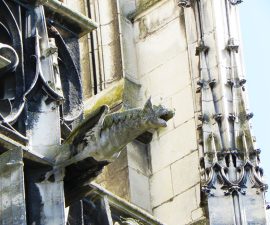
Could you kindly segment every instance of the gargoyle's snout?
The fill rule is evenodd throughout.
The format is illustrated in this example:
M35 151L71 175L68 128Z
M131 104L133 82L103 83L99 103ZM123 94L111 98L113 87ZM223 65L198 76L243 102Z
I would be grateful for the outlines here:
M144 107L143 110L146 116L147 118L148 116L148 120L154 127L152 128L166 127L167 125L167 121L173 117L175 112L166 108L161 105L156 106L151 104L151 99L147 99L149 100L146 102Z
M167 121L174 117L174 111L167 109L161 106L160 105L157 111L158 122L161 127L166 127L167 125Z
M174 113L175 115L174 111L170 110L165 110L167 111L163 113L165 114L160 115L160 118L166 121L170 120L172 117L173 119Z

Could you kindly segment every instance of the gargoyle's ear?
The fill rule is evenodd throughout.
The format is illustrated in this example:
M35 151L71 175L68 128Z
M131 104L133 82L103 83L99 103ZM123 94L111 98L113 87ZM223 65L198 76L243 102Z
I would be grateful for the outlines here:
M144 106L144 110L147 111L153 111L152 103L151 100L151 96L146 102Z

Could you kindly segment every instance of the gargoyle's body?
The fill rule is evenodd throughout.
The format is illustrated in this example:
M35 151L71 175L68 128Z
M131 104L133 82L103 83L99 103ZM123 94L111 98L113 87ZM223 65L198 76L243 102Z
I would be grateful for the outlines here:
M77 128L72 133L63 145L63 148L58 153L56 157L56 167L65 167L71 164L77 163L87 158L92 157L97 161L106 161L110 162L117 158L121 150L130 142L143 133L148 130L166 126L166 121L173 117L173 112L161 106L152 106L152 105L149 99L143 108L133 109L122 112L108 114L108 106L103 106L97 114L87 119ZM98 117L98 122L92 127L87 129L88 125L92 121L94 117Z
M143 108L133 109L122 112L110 113L107 106L103 106L86 119L75 129L56 153L54 170L49 172L45 175L46 179L44 180L52 179L52 174L57 179L63 179L64 175L66 205L69 205L73 201L84 197L88 189L84 189L89 183L92 180L102 171L103 167L117 158L123 148L130 142L148 130L166 126L166 121L173 117L173 112L161 106L152 106L151 102L149 99Z

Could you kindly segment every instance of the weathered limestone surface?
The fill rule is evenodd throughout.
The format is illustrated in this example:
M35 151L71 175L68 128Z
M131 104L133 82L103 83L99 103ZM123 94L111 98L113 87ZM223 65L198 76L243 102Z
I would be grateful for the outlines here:
M25 225L27 224L26 219L25 189L24 185L24 178L25 180L23 169L23 151L20 149L14 149L10 151L2 154L1 153L0 160L0 168L1 172L0 177L0 208L1 212L0 219L1 224L20 224Z
M174 95L184 89L190 82L188 74L189 74L189 70L186 51L178 54L170 59L166 60L164 59L163 63L159 65L154 69L149 71L146 75L142 76L141 81L142 79L142 85L145 90L145 96L150 95L154 98L158 96L165 98L170 97ZM162 54L151 50L149 46L148 54L152 55L156 55L156 61L159 57L158 54ZM145 63L142 59L142 66L143 68ZM145 53L139 53L142 54L146 54L147 50Z
M127 155L127 158L129 167L133 169L146 176L149 176L151 172L150 170L150 166L148 166L149 160L149 155L147 150L148 146L138 141L134 141L127 146L128 150L130 150Z
M116 194L120 197L129 201L130 201L129 183L128 176L127 155L127 151L123 150L119 157L115 162L110 164L103 169L103 171L98 177L95 181L96 182L103 186L103 187Z
M152 174L150 177L150 185L151 201L154 215L167 224L171 225L180 224L187 224L198 220L203 217L203 213L200 207L200 189L199 160L195 122L194 93L191 76L192 69L190 65L189 56L183 12L177 6L175 1L161 1L152 5L145 10L138 13L134 20L134 29L138 63L138 69L139 79L142 86L141 91L145 98L151 94L154 102L159 102L163 104L172 106L175 110L175 116L167 128L158 130L154 135L150 147ZM194 64L193 68L198 70ZM178 209L176 214L174 209ZM194 43L197 37L194 37Z
M187 122L167 133L164 136L158 137L152 141L151 146L152 169L154 173L171 164L189 154L197 148L196 143L196 139L195 126L194 119ZM188 138L179 138L181 137L185 137L188 133Z
M198 168L199 162L198 157L198 153L199 152L195 151L176 162L171 165L172 174L172 178L173 188L175 195L180 194L187 189L191 188L193 186L197 183L199 183L198 180L199 173L198 172Z
M165 202L170 201L173 197L174 195L172 183L172 179L171 172L172 174L171 167L169 166L155 173L151 178L150 184L151 190L152 205L155 207L156 206L158 206Z
M152 210L150 200L149 180L148 176L145 175L134 169L130 167L129 168L129 176L130 192L131 202L136 205L141 207L150 212L152 212Z
M154 215L158 217L161 221L163 221L167 224L173 225L180 224L187 224L191 222L192 220L192 211L196 210L199 206L195 197L196 195L196 188L194 187L177 196L171 201L166 202L158 207L154 209ZM174 212L177 211L177 213L171 213Z
M193 101L190 100L193 99L193 94L191 86L188 86L176 94L172 97L172 106L174 107L175 111L175 113L174 126L177 127L186 122L190 120L194 117L194 110ZM180 100L181 98L181 102Z

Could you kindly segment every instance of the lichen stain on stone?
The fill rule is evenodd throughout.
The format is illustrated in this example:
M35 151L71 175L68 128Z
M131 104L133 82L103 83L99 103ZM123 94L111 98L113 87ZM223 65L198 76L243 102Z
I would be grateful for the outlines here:
M213 138L210 134L207 139L205 144L206 144L208 151L209 149L207 156L208 156L208 160L211 162L213 162L215 153L212 148L212 138Z
M220 140L217 138L215 139L215 143L217 151L217 152L221 151L222 148Z
M219 152L221 152L222 148L221 143L218 137L214 134L210 134L207 139L205 144L208 150L209 149L210 151L208 153L209 160L212 162L213 162L215 154L217 154ZM214 143L216 151L216 152L213 150L212 143L212 138L214 138Z
M206 218L202 218L204 219L201 219L197 221L191 223L188 225L205 225L209 224L209 223Z
M137 96L136 92L140 87L140 85L134 83L125 78L116 82L114 85L95 96L91 98L87 101L85 103L84 115L85 119L84 120L81 124L82 124L90 118L97 114L101 107L105 105L109 106L109 108L113 108L117 106L122 104L122 109L118 110L119 112L124 111L124 110L134 106L135 105L134 101L135 101L133 96ZM67 144L71 144L69 143L73 140L73 136L77 134L80 129L80 125L73 130L73 135L68 137L65 142Z
M139 37L140 39L144 39L148 34L148 28L146 24L146 20L147 19L143 18L139 21L139 27L140 33Z
M149 8L158 2L162 1L160 0L141 0L139 3L138 9L137 10L137 14L142 12L143 11L147 10Z
M184 10L185 9L181 8L179 19L180 19L180 23L181 25L180 26L181 32L185 33L186 32L185 23L186 25L185 18Z
M250 127L249 120L247 118L247 111L245 105L245 103L242 98L238 105L239 111L238 116L239 120L240 128L242 132L242 134L245 134L246 136L246 140L248 148L252 147L254 141L250 131ZM241 141L243 148L244 146L242 140ZM236 143L239 144L240 141Z
M122 103L122 100L124 88L124 79L123 79L119 81L113 86L107 90L103 92L102 92L94 97L93 96L93 100L86 101L85 104L84 114L85 118L86 118L96 110L102 106L103 105L107 105L111 108L117 105Z
M131 13L128 17L131 21L137 16L144 11L148 9L154 5L155 4L161 1L162 0L140 0L137 8L135 11L136 12Z
M236 147L238 150L238 151L242 152L244 148L242 137L241 135L240 135L236 137Z
M160 29L161 29L163 23L164 24L166 20L167 19L158 18L155 20L147 20L147 17L142 17L139 21L139 30L140 34L139 35L139 39L145 39L146 37L151 35Z
M109 108L112 108L116 106L121 104L123 100L124 84L124 79L123 79L119 81L114 85L95 96L91 98L84 102L85 107L84 110L84 119L81 124L82 124L98 112L101 107L105 105L109 106ZM76 135L79 131L80 129L80 125L73 130L73 134L72 136ZM74 139L70 135L65 142L68 144Z

